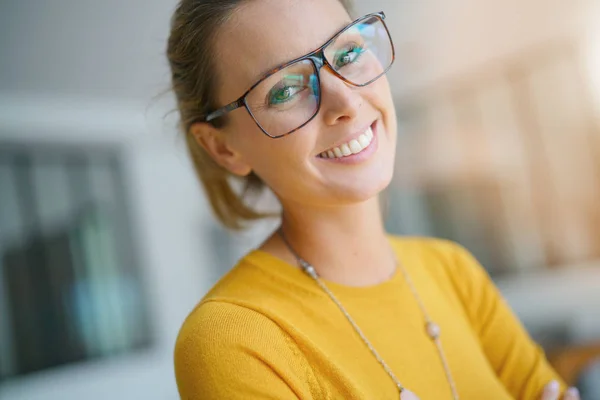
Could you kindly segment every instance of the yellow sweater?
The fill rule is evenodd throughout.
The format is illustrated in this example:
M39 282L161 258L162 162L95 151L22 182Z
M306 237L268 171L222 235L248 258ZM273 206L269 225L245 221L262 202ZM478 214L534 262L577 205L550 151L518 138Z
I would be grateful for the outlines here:
M255 250L246 256L208 293L183 324L175 347L175 371L181 399L225 400L291 399L398 400L398 392L392 381L330 298L302 271L263 251ZM533 343L512 313L483 269L465 249L451 242L432 239L390 237L393 247L411 277L431 316L441 327L442 344L462 400L538 399L544 385L557 377L538 346ZM397 272L390 280L378 285L366 287L349 287L326 282L401 382L423 400L451 399L450 390L436 349L424 331L423 316L401 273Z

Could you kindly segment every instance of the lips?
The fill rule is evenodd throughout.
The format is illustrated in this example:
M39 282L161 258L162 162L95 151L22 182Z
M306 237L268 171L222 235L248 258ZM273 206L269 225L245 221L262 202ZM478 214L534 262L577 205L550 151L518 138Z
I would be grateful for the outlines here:
M338 146L332 148L319 154L319 157L324 158L342 158L357 154L361 152L370 145L374 137L371 125L357 138L349 141Z

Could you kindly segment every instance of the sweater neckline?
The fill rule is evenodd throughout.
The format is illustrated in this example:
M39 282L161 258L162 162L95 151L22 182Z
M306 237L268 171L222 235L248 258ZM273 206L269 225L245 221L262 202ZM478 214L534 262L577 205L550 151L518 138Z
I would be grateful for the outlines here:
M245 260L264 271L270 274L275 275L288 281L292 281L306 288L313 288L315 291L322 292L313 279L303 272L300 267L291 264L265 251L258 249L253 249L246 255ZM338 283L325 279L321 279L329 289L338 294L352 296L365 296L380 295L393 288L397 289L399 284L403 282L402 275L400 268L396 268L391 276L384 281L374 284L363 286L351 286ZM395 243L390 241L393 247L393 250L401 263L399 251Z

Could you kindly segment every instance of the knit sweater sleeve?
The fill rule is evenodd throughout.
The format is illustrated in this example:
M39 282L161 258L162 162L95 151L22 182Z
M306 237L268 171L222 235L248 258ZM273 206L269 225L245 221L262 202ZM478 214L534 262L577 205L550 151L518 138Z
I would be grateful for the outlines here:
M459 245L449 242L441 242L447 247L445 252L447 256L446 264L449 269L449 275L465 309L472 326L478 337L488 360L504 385L515 399L538 399L545 385L553 379L559 380L564 391L564 384L549 364L542 350L530 337L489 277L485 270L469 252Z
M261 400L265 399L291 400L320 398L316 381L308 364L291 338L275 323L260 313L242 306L220 301L210 301L202 303L193 311L182 326L176 343L174 356L176 380L180 396L185 400L222 400Z

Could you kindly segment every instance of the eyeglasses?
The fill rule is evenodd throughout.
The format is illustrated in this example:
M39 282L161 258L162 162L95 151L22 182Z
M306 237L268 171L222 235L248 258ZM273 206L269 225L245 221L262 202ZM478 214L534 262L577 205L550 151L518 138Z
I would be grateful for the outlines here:
M362 87L374 82L388 71L394 60L394 49L390 34L384 21L385 17L383 12L365 15L356 20L337 33L322 46L310 53L286 63L270 71L235 101L207 114L202 120L208 123L240 107L245 107L261 130L270 137L277 138L293 133L307 124L318 114L321 103L320 69L325 65L339 78L351 86Z

